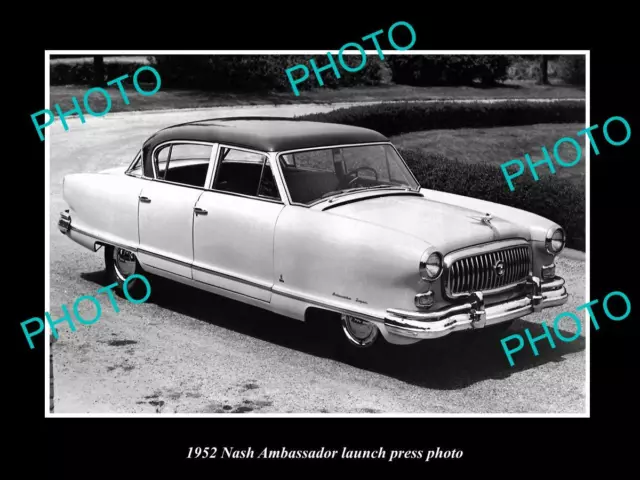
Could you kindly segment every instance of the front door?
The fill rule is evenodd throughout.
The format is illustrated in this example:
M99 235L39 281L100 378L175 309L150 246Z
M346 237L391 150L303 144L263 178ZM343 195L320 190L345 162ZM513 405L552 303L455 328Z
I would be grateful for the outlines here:
M152 157L154 161L153 172L155 179L145 182L139 197L138 214L139 246L138 255L140 263L188 278L192 278L191 268L193 261L193 236L194 206L204 191L214 145L191 142L174 142L165 144L157 148Z
M267 302L271 300L271 289L274 283L273 262L274 231L278 216L284 207L267 156L260 153L231 147L221 146L218 153L217 171L213 179L212 189L204 192L197 201L194 222L194 252L193 279Z

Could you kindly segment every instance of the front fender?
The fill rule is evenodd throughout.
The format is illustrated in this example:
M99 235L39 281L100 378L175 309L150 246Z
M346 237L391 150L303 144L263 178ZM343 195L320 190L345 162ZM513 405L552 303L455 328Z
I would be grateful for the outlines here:
M322 305L333 306L382 319L389 305L402 305L406 308L413 308L415 294L428 288L419 276L419 263L422 254L430 245L426 242L403 233L361 221L300 207L293 206L284 209L278 220L275 233L274 260L274 290Z

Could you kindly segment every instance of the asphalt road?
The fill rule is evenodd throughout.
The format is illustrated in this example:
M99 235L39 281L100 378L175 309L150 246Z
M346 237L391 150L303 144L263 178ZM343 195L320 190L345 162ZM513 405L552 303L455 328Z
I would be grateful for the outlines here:
M582 413L585 409L585 327L578 339L568 344L557 341L555 350L539 341L540 356L535 356L528 347L515 355L515 367L510 367L497 338L491 341L451 340L423 342L414 347L389 348L376 360L355 366L334 354L328 343L318 341L304 324L191 288L159 279L154 284L150 301L137 305L118 298L120 313L115 313L104 300L102 318L92 326L79 325L75 333L61 326L60 339L53 344L55 413L512 413ZM85 125L77 119L69 119L70 130L65 132L58 121L51 127L50 208L50 257L51 313L54 319L62 315L60 304L71 306L78 296L92 294L107 283L103 276L102 250L94 254L63 237L56 228L58 213L66 207L60 196L62 175L73 172L89 172L129 163L143 140L155 130L178 122L229 115L289 115L331 110L329 105L288 105L276 107L216 108L208 110L109 114L102 118L87 117ZM562 257L557 263L559 273L565 277L571 296L567 305L523 318L512 327L513 333L529 328L534 336L542 334L540 323L585 302L585 262ZM563 320L564 336L571 336L577 328ZM89 307L80 310L90 319L93 310Z

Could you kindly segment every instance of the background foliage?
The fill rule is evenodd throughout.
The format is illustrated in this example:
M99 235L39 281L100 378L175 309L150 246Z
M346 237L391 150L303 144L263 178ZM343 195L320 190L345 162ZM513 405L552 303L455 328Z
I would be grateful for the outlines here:
M499 167L486 164L470 164L448 159L439 154L426 153L404 149L398 149L422 187L484 200L517 208L534 213L557 223L563 227L567 234L567 247L585 251L585 201L584 194L566 179L554 176L543 177L537 182L530 177L522 178L515 191L511 192L508 188Z
M110 57L105 57L105 78L110 79L126 74L132 74L142 64L151 64L159 71L165 87L225 91L282 91L291 89L285 70L298 64L305 65L309 70L309 79L297 85L302 90L319 87L309 61L312 57L319 68L328 64L328 57L321 55L308 56L300 55L161 55L147 58L144 63L136 63L119 56L117 61L108 61ZM341 77L337 79L332 69L321 72L326 87L331 88L361 85L379 85L391 81L397 84L420 86L443 85L474 85L488 87L507 80L533 80L540 76L541 56L485 55L391 55L382 60L376 55L368 55L365 67L357 72L345 72L334 55ZM93 62L83 60L75 63L69 58L57 58L51 65L51 85L90 84L94 81ZM585 85L585 60L583 55L566 56L551 56L547 67L549 78L569 84ZM356 67L362 62L360 55L345 55L344 59L349 66ZM293 72L295 78L303 74L300 69Z
M535 103L513 100L493 103L459 103L453 104L441 102L406 102L366 105L342 108L328 112L305 115L297 118L306 120L339 123L368 128L378 131L388 136L417 131L436 129L486 127L525 125L540 123L558 123L585 122L585 103L568 100L553 102Z

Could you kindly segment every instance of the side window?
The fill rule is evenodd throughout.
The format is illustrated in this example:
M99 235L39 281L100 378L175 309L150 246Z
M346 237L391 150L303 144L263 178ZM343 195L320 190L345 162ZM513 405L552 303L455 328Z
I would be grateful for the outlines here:
M190 143L172 143L163 146L156 150L154 157L154 161L157 179L173 183L198 187L204 187L213 147L211 145Z
M134 160L131 165L127 171L128 174L133 176L140 177L142 176L142 153L138 152Z
M219 164L213 187L214 190L233 193L261 198L266 198L280 200L280 196L266 155L225 147L221 147L220 152Z

